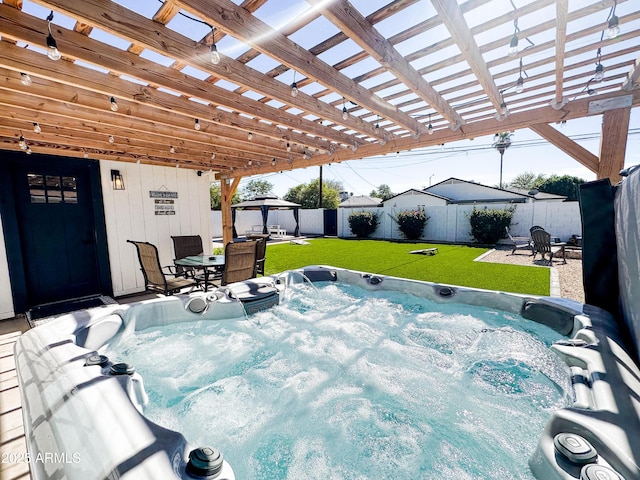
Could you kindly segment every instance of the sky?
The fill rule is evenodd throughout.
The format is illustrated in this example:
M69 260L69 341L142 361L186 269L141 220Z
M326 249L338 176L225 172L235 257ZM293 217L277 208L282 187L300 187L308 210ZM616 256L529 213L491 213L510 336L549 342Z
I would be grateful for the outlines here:
M492 146L493 135L469 140L464 140L426 149L368 158L323 166L323 179L341 181L345 190L356 195L368 195L381 184L387 184L395 195L412 188L421 189L452 177L493 186L499 185L500 169L500 155ZM540 173L548 176L552 174L577 176L588 181L597 179L595 174L529 129L514 131L511 145L503 156L503 183L511 182L518 174L526 172ZM599 155L602 115L580 119L568 120L565 125L552 125L595 155ZM240 188L250 180L260 179L269 181L273 186L273 194L282 197L293 187L302 183L308 183L319 176L319 166L301 169L243 178ZM640 107L631 110L630 128L627 142L625 167L640 164Z

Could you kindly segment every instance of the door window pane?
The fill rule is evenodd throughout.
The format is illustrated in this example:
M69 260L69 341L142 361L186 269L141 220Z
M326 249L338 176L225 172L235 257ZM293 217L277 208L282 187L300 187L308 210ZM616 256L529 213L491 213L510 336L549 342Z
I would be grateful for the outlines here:
M77 203L77 192L76 177L62 177L62 185L63 199L64 203Z
M59 176L51 176L47 175L45 178L46 185L47 203L62 203L62 188L61 181Z
M44 183L44 179L43 175L31 173L27 174L28 179L30 195L30 199L31 203L45 203L46 201Z

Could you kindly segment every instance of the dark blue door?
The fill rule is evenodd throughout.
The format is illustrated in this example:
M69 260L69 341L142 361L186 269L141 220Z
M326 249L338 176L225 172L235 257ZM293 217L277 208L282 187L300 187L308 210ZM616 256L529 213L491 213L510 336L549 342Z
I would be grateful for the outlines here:
M13 185L15 190L17 215L28 306L100 293L99 271L93 206L90 182L89 162L71 164L67 162L30 162L26 165L17 166L13 171Z

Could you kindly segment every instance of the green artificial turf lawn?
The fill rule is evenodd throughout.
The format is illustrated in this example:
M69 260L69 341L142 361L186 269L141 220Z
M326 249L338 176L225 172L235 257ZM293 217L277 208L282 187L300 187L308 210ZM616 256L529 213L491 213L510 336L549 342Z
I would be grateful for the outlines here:
M472 261L488 249L458 245L394 242L375 240L353 240L318 238L309 240L309 246L287 243L268 245L266 256L265 274L268 275L310 265L327 265L372 273L433 282L518 293L538 295L549 295L549 270L545 268ZM437 247L439 252L435 255L409 254L410 251L423 249Z

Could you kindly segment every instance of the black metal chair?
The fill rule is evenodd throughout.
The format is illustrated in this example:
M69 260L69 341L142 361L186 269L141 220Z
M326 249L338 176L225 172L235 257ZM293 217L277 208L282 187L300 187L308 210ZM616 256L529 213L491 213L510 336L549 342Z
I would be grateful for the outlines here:
M127 240L128 243L132 243L136 248L145 284L145 289L158 291L166 295L178 293L184 288L191 287L192 290L199 285L198 280L191 278L187 278L182 274L177 273L174 266L161 267L157 247L151 243L139 241ZM163 272L163 269L167 271L167 273Z

